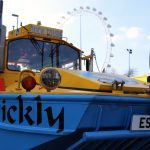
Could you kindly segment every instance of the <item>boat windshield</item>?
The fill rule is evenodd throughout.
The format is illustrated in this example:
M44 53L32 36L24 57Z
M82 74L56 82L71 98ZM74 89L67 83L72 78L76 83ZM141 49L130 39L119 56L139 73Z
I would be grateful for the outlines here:
M54 67L65 68L75 70L80 69L80 52L76 49L68 45L63 44L59 43L55 43L33 39L20 39L16 40L9 42L8 49L8 64L7 66L9 70L20 71L24 70L25 69L29 69L35 72L40 72L41 69L45 67Z

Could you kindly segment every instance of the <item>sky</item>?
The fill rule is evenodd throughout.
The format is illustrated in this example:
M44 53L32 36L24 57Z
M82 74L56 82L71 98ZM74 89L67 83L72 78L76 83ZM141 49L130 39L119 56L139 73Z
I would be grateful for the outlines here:
M129 54L127 49L132 49L133 54L130 54L130 68L134 70L135 75L142 75L150 73L149 63L150 43L150 29L149 31L150 23L149 18L150 10L149 8L150 4L150 0L83 0L41 0L43 1L37 0L3 0L4 4L3 9L3 24L7 27L7 31L12 30L12 26L16 26L16 18L11 15L14 14L19 14L19 24L21 21L23 25L30 24L30 23L35 24L40 20L43 26L55 27L63 29L63 36L66 37L67 41L80 48L86 53L84 54L90 54L91 48L94 48L99 68L102 69L104 65L110 64L111 66L108 71L113 72L120 74L124 74L128 72L129 68ZM114 55L113 59L109 57L110 53ZM112 42L116 47L109 47ZM94 70L97 71L96 66L94 62ZM113 37L108 36L111 33L113 33ZM106 27L111 24L111 29ZM98 15L98 12L102 12L102 15ZM68 14L69 11L72 14Z

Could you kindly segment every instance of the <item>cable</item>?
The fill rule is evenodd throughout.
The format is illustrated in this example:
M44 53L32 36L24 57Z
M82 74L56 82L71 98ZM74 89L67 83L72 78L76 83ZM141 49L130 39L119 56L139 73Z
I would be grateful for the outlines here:
M93 52L93 57L95 60L97 69L99 73L101 73L98 65L96 55L94 49Z

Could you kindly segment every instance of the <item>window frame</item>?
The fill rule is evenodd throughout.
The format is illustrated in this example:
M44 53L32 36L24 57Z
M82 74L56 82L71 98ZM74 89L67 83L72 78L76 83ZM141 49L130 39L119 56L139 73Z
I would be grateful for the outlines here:
M59 46L64 45L69 47L73 50L77 52L79 61L78 65L76 69L77 71L78 69L81 70L81 55L82 51L81 51L77 48L73 46L73 45L66 42L62 40L63 41L59 41L53 42L55 41L51 42L53 41L39 39L34 37L34 39L37 41L50 43L55 44L57 44L55 45L59 44ZM24 39L29 40L33 38L16 38L18 39L8 40L7 49L7 54L6 59L7 57L6 62L6 68L11 71L15 71L19 72L22 70L14 70L10 69L8 65L9 59L9 53L10 43L16 41ZM62 49L56 48L59 50L56 50L56 67L61 68L60 67L60 62L59 58L60 50ZM48 66L51 67L55 67L52 63L52 66ZM44 68L46 67L42 67L40 71Z

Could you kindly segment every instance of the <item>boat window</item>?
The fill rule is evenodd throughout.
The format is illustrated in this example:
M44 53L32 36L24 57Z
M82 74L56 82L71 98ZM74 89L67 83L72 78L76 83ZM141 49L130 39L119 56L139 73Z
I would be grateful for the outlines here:
M63 68L74 70L79 69L79 54L78 52L73 50L74 49L66 45L60 45L59 54L59 65L62 69Z
M18 39L20 40L16 40L9 42L8 49L8 64L7 66L9 70L20 71L24 70L25 69L31 69L31 70L36 72L40 72L41 69L45 67L59 67L71 69L79 69L79 52L73 48L67 45L63 45L59 43L55 43L43 41L41 41L34 39Z

